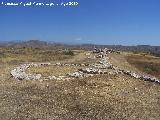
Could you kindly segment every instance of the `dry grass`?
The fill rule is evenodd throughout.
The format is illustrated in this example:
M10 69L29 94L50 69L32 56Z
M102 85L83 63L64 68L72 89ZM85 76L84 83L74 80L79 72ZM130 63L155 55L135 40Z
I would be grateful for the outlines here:
M66 59L61 62L67 63L71 63L82 64L90 64L98 62L100 60L94 59L93 60L94 55L91 54L91 58L87 58L90 57L85 54L92 53L90 51L78 50L74 50L75 56L70 59Z
M159 85L147 82L140 81L133 79L131 79L126 76L115 76L103 75L86 78L67 81L45 81L41 82L37 81L28 81L2 80L0 84L0 112L1 120L7 120L11 119L15 120L20 119L26 120L35 119L44 119L48 120L52 119L61 120L71 120L69 119L78 120L95 120L99 119L112 120L121 120L119 119L128 120L135 120L139 119L140 120L144 119L148 120L152 119L158 120L160 116L160 90Z
M141 54L129 54L126 58L129 63L134 66L140 70L144 72L160 78L160 58L148 55L145 55L145 56Z
M126 59L126 56L129 54L125 52L121 52L121 54L115 54L113 53L109 54L109 59L110 57L109 61L115 66L118 66L119 68L132 71L139 72L140 72L137 68L133 66L129 63L128 62Z
M51 76L56 75L54 76L66 75L67 73L71 73L76 71L79 69L76 67L62 66L43 66L39 67L33 67L27 70L29 71L26 72L33 74L42 74L42 76Z
M19 81L12 78L9 79L9 71L13 66L5 64L1 64L1 69L6 76L0 77L1 80L0 85L0 119L3 120L158 120L160 117L160 87L158 84L137 80L124 75L119 75L115 76L111 75L99 75L87 78L70 80L68 81L61 80L35 81ZM49 66L44 68L30 68L31 72L46 72L46 75L54 73L53 75L61 73L61 69L63 73L74 70L74 68L58 68ZM83 61L85 57L83 52L79 55L76 55L68 62ZM120 56L112 55L113 62L118 64L123 67L120 63L125 60L123 55L119 61L115 59L120 58ZM131 68L131 65L123 65Z
M0 52L0 63L3 64L18 64L26 62L46 62L50 61L50 62L58 60L58 61L60 60L69 59L67 58L72 58L72 56L70 55L66 55L62 52L48 49L48 50L43 49L29 48L21 48L17 49L7 48L9 49L4 48L2 49L1 47Z

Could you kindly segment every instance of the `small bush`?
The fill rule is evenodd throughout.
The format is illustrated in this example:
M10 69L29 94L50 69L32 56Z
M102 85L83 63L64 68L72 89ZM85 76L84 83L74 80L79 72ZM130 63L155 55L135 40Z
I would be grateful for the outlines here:
M159 58L150 57L144 56L142 54L140 55L131 55L126 57L127 61L132 65L133 65L140 70L146 73L150 74L154 76L159 77L160 73L160 65Z
M70 55L73 56L74 54L75 53L71 50L68 50L68 49L64 51L65 56L66 55Z
M144 70L148 73L154 72L158 72L159 70L158 71L158 66L150 64L146 65L145 64Z

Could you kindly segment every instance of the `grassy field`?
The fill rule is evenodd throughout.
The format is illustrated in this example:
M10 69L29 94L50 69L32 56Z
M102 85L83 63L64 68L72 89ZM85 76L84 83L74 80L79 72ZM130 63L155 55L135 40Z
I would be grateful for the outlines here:
M60 66L42 66L40 67L33 67L29 69L28 70L27 72L31 74L41 74L41 75L46 77L49 76L54 76L52 75L58 76L62 76L67 74L68 73L72 73L78 70L78 68L76 67Z
M160 93L159 86L155 85L152 83L131 79L126 76L98 75L100 76L96 76L82 79L78 79L67 81L41 81L43 82L35 81L17 81L12 79L8 80L2 80L0 84L0 116L1 120L18 120L39 120L37 119L46 120L53 120L51 119L60 120L109 120L158 120L160 116Z
M1 79L0 86L0 120L158 120L160 117L160 86L156 84L145 81L138 80L125 75L98 75L91 77L81 79L65 80L67 81L62 80L28 81L25 80L21 81L15 80L14 78L10 78L9 72L15 66L16 66L22 63L19 60L30 62L37 61L35 60L41 61L52 62L56 61L76 63L95 62L87 59L84 51L75 52L75 56L66 55L62 52L60 52L49 50L34 50L28 53L29 49L28 50L24 49L23 50L1 49L2 51L6 51L2 54L6 57L1 57L0 70L1 75L0 78ZM42 73L42 75L62 75L68 73L68 71L75 71L75 67L55 67L47 66L45 67L37 67L30 68L28 72L33 73ZM134 69L132 65L129 64L125 58L125 55L120 55L112 54L110 61L121 67L127 68ZM15 51L20 51L15 58L15 54L16 55ZM155 59L154 63L158 63L159 59ZM12 57L16 62L10 60ZM42 61L42 56L46 58ZM49 55L48 51L52 52ZM47 52L47 55L43 54ZM23 54L24 50L26 52Z
M126 56L129 54L125 52L120 53L122 54L117 54L113 53L109 54L109 60L113 65L125 70L135 71L136 72L140 72L140 70L139 70L135 67L133 66L129 63L128 62L126 58Z
M67 59L72 57L72 55L66 54L64 52L56 50L44 49L28 48L12 48L4 49L6 48L1 48L0 51L0 63L3 64L18 64L26 62L46 62L50 61L50 62L54 61L58 60L56 61Z
M129 63L137 68L142 71L146 73L150 74L159 78L160 78L160 59L159 57L149 56L151 55L137 54L129 54L126 58Z

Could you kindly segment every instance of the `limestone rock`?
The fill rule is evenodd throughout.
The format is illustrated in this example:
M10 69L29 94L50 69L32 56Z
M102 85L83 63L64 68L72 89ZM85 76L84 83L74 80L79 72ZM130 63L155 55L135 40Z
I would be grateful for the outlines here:
M80 72L75 72L73 73L69 73L68 75L69 77L73 77L78 78L83 77L83 74Z

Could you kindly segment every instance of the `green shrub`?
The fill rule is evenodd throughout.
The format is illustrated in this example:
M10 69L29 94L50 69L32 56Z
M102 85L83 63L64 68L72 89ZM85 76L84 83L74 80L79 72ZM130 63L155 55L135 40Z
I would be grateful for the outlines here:
M75 53L71 50L68 50L68 49L64 51L65 56L66 55L70 55L73 56L74 54Z

